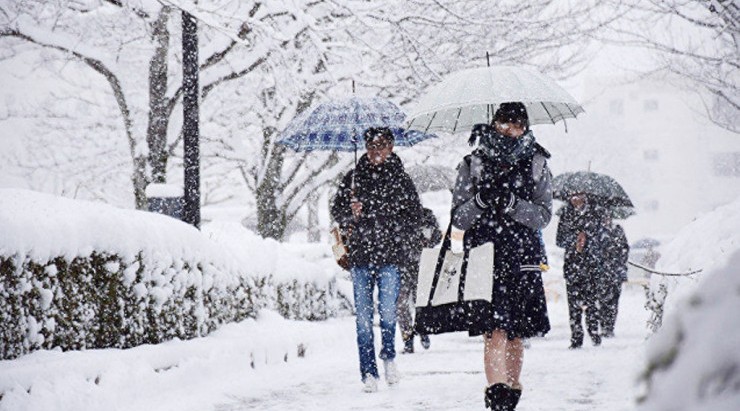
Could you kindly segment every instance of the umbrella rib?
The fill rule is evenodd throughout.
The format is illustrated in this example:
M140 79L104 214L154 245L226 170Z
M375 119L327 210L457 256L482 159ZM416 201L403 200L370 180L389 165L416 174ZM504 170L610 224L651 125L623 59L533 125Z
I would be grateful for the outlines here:
M573 110L571 108L569 104L565 103L564 102L565 106L566 106L573 116L573 118L577 118L577 116Z
M456 117L455 123L453 127L453 133L456 132L459 119L461 115L462 108L459 108L458 110L458 114Z
M412 127L417 118L418 117L413 117L415 118L412 118L408 126L409 131L410 130L414 128Z
M425 129L424 133L427 134L430 127L431 127L432 123L435 118L437 114L437 112L435 111L432 116L432 117L429 122L426 128Z
M551 113L550 112L547 108L544 102L542 100L540 103L545 111L549 117L553 125L555 122L553 118Z

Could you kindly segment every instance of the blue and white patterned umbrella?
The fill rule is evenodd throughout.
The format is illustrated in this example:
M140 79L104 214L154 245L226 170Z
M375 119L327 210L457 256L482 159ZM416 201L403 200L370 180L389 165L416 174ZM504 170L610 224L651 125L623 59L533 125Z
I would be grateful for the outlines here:
M392 102L378 97L352 97L347 99L324 102L311 107L292 120L278 138L278 143L289 147L297 151L329 150L344 151L354 151L364 146L363 137L364 131L371 127L388 127L393 131L396 146L411 146L421 141L436 136L418 131L405 131L402 126L406 117L402 110Z

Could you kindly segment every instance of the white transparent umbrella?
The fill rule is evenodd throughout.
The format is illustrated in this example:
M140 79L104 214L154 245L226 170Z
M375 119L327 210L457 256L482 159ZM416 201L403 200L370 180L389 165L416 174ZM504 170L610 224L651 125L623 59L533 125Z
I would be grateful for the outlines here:
M505 102L521 102L525 104L531 124L555 123L566 118L574 118L585 111L571 95L551 79L531 68L508 66L491 66L458 71L448 76L440 83L430 88L420 99L407 121L407 129L419 130L424 132L441 131L454 133L460 131L470 131L474 124L489 123L498 105Z

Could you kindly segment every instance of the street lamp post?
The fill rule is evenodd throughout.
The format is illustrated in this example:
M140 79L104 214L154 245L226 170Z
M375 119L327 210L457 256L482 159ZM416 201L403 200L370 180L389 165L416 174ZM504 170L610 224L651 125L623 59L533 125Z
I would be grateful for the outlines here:
M182 10L183 87L183 137L184 159L184 200L182 220L199 228L200 224L200 184L199 161L199 79L197 21L193 16Z

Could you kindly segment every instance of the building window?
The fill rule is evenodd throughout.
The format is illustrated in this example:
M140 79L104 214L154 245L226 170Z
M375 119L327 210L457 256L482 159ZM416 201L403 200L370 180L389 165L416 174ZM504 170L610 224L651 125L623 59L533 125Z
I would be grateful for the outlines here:
M610 113L616 115L622 115L624 111L624 107L623 100L620 99L610 100L609 107Z
M658 160L659 156L659 151L656 149L648 149L650 150L645 150L643 153L643 158L646 160L650 161L654 161Z
M658 101L654 99L648 99L643 102L643 108L645 112L657 111L658 109Z
M725 153L716 153L712 159L713 175L724 177L740 177L740 152L729 152Z

